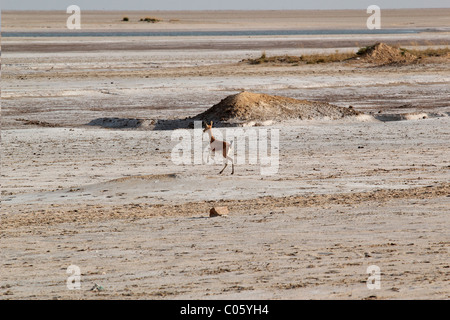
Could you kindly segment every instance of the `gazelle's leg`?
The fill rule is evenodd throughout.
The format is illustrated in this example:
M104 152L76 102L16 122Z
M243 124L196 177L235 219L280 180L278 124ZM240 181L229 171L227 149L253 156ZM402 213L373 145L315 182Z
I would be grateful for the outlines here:
M215 150L211 150L210 148L208 163L213 163L215 160Z
M220 172L219 174L222 174L226 167L227 167L228 163L229 162L226 162L224 167Z
M233 159L229 156L227 156L227 160L230 160L232 164L232 170L231 174L234 174L234 164ZM228 164L228 161L227 162Z

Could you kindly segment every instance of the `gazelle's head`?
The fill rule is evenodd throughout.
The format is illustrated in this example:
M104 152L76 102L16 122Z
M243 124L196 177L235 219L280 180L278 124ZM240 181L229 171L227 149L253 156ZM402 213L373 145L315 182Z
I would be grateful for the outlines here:
M207 132L207 131L212 129L213 121L211 121L209 125L206 123L205 124L205 130L204 128L203 133Z

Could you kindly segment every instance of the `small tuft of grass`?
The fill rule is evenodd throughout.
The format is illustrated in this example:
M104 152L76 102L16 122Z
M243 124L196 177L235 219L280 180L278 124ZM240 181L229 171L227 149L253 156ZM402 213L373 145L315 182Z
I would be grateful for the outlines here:
M127 22L129 21L129 17L125 16L122 18L122 21Z
M360 56L365 54L372 46L367 46L365 47L361 47L356 53L356 55Z
M255 59L248 59L249 64L255 64L255 65L257 64L266 63L268 62L267 58L266 53L267 52L263 51L260 57Z
M156 23L161 21L162 20L154 17L144 17L146 18L141 18L140 21L151 23Z

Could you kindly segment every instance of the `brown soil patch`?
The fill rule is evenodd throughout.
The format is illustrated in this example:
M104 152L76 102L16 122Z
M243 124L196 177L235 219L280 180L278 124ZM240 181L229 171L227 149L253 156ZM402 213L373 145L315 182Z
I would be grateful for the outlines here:
M34 120L22 119L16 119L14 120L23 122L24 125L32 125L42 127L60 127L60 125L59 124L51 123L43 121Z

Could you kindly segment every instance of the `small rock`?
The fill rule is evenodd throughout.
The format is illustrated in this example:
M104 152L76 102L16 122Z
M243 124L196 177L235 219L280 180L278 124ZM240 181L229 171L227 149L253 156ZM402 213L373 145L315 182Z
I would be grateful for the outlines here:
M226 215L229 213L228 207L214 207L210 209L210 217L214 217Z
M104 291L104 288L101 286L95 283L93 287L89 290L95 292Z

